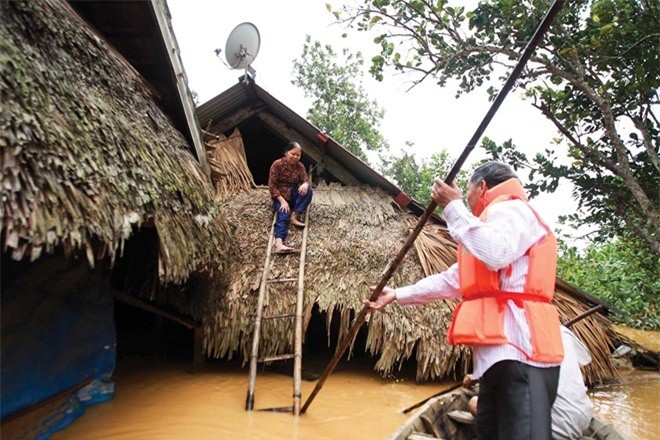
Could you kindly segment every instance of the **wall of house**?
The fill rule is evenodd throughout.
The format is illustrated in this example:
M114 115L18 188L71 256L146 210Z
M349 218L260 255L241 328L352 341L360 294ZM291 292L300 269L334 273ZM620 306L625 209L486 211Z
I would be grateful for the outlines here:
M1 409L2 419L62 392L94 379L108 382L115 368L116 352L113 305L108 275L103 267L90 268L83 252L67 257L61 249L54 254L42 257L34 263L13 261L4 253L2 257L1 323L1 348L2 370Z

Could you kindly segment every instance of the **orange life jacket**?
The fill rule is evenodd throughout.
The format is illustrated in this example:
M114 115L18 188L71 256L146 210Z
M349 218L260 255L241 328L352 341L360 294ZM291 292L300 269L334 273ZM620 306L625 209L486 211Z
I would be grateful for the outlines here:
M518 198L527 204L547 231L546 236L538 243L528 249L528 272L523 293L501 291L499 271L492 271L460 244L458 248L458 266L460 290L464 300L455 309L452 323L448 333L449 344L482 345L497 345L510 343L523 352L528 359L539 362L558 363L563 359L563 350L558 312L551 302L554 293L557 253L557 242L550 229L528 203L521 184L517 179L510 179L486 191L475 208L475 214L485 221L487 214L487 207L493 204ZM504 333L505 302L510 298L520 307L524 307L530 331L532 354L509 342Z

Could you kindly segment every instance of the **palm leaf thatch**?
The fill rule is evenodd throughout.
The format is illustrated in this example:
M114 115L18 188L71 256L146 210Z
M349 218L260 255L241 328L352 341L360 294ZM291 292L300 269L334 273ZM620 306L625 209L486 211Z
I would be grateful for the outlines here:
M411 216L394 205L390 196L379 189L368 187L343 187L332 185L319 185L315 190L309 217L309 227L305 274L305 329L308 325L313 306L326 313L329 330L334 311L338 311L340 340L350 327L353 311L361 308L363 299L368 295L368 285L377 283L382 273L407 237ZM235 352L243 353L245 362L250 347L257 296L273 214L267 188L256 188L236 194L220 205L235 229L237 244L229 270L228 291L216 310L210 310L205 322L207 354L216 357L232 357ZM385 313L372 314L369 322L366 348L373 354L381 353L376 369L386 374L416 351L420 378L445 376L459 364L467 364L465 349L448 346L444 339L453 308L449 302L438 302L426 308L404 308L394 305ZM291 324L266 320L262 326L261 355L268 356L290 351ZM283 285L270 289L267 300L270 314L293 312L295 306L295 289ZM392 279L392 285L410 284L423 276L421 265L414 254L408 254ZM274 278L297 277L298 258L285 257L273 260L270 276ZM288 242L295 246L300 238L300 232L292 231Z
M34 259L60 245L69 250L86 247L90 264L105 255L114 260L131 234L146 222L155 224L159 239L159 275L162 282L182 283L195 270L208 264L221 267L229 236L228 227L215 202L210 181L189 151L186 141L156 104L155 94L132 67L79 18L65 1L43 0L32 2L0 2L0 90L2 106L0 113L0 147L2 151L2 242L4 250L11 249L13 259ZM93 250L91 242L101 243Z
M246 164L247 164L244 147L240 132L237 127L229 137L227 137L220 133L216 135L214 139L206 143L208 160L211 171L211 177L215 190L216 199L222 201L237 192L256 187L255 186L252 176Z
M612 323L603 315L596 313L581 320L572 325L571 329L588 348L592 357L592 362L586 366L582 370L586 383L591 384L607 382L619 377L617 370L611 359L611 354L613 347L610 336ZM587 311L589 307L582 302L577 300L561 289L557 289L553 302L557 306L561 321L565 322Z
M315 304L326 315L329 345L332 318L339 316L339 341L348 332L354 312L361 309L363 299L369 295L368 286L377 283L387 266L398 252L417 222L417 218L398 208L389 195L374 187L345 187L321 184L314 191L314 200L309 210L310 221L305 273L305 303L304 326L306 330ZM237 352L246 363L251 344L256 304L273 214L268 188L253 186L240 137L236 131L230 136L231 144L219 134L218 142L209 146L210 164L216 171L212 174L223 212L227 213L236 241L225 295L204 313L205 347L208 356L232 358ZM400 307L395 303L384 311L369 315L366 348L372 355L380 355L374 369L386 376L415 354L418 381L462 375L470 370L471 354L467 347L447 345L446 336L457 300L435 302L422 308ZM425 276L443 271L456 262L457 245L444 225L429 222L414 242L415 253L408 253L389 284L395 286L410 284ZM618 377L610 358L609 321L601 315L591 315L572 328L590 348L594 361L584 371L586 380L590 383ZM293 322L269 321L262 322L261 356L272 356L291 352ZM269 289L267 299L268 314L291 313L295 308L295 288L277 285ZM559 289L554 301L564 322L588 310L587 306ZM270 278L297 278L298 258L290 258L276 265L278 258L271 260ZM301 235L294 229L289 241L295 246Z
M309 214L310 220L305 277L305 329L308 325L313 306L326 313L328 330L335 310L339 312L339 339L343 338L350 326L353 312L362 308L361 302L368 294L367 285L375 284L418 220L395 206L388 195L377 189L369 187L350 188L331 185L318 185ZM206 351L212 357L232 357L241 352L245 363L250 349L256 303L273 213L267 189L262 187L242 192L227 199L221 206L235 230L237 244L229 271L228 291L216 308L210 308L205 318ZM467 347L447 345L446 336L456 301L438 301L421 308L392 305L384 312L370 315L366 345L368 352L379 356L375 369L385 376L412 356L416 357L418 381L460 375L470 370L471 357ZM443 271L455 262L456 244L444 226L429 222L415 241L416 253L407 255L390 283L394 286L409 284L426 275ZM595 361L584 370L586 380L590 383L618 377L609 357L611 345L607 336L608 320L600 315L593 315L573 325L573 330L589 347ZM260 356L269 356L291 352L292 327L290 323L263 321ZM280 286L269 290L267 301L270 314L291 313L295 307L295 288ZM563 322L586 311L589 307L559 290L555 300ZM286 257L285 264L272 262L270 277L290 278L297 276L298 259ZM289 241L295 246L301 235L293 229Z

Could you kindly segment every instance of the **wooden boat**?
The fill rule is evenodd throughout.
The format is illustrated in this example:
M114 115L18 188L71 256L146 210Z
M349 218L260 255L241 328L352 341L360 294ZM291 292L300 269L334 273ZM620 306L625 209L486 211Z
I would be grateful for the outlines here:
M474 419L468 410L468 403L470 399L477 392L467 389L461 389L432 398L422 406L398 429L390 436L388 440L427 440L431 439L462 440L476 440L476 433L474 423ZM593 417L588 429L583 434L583 439L610 440L625 440L623 436L611 426Z

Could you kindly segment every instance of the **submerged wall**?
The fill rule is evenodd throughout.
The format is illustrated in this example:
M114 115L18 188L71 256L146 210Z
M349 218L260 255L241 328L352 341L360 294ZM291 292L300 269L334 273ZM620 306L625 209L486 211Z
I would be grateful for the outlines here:
M85 258L66 257L62 250L32 263L12 261L3 254L2 267L1 317L1 350L2 368L1 411L3 419L65 391L93 381L108 384L115 367L116 353L113 301L108 277L103 266L91 270ZM30 427L37 432L48 431L48 425L57 424L64 415L50 414L46 419L34 421L40 426ZM108 385L103 396L85 396L83 400L91 399L91 404L112 397L112 385Z

